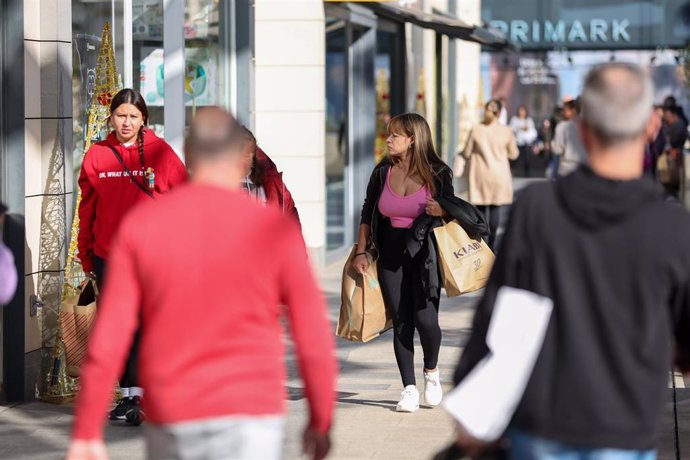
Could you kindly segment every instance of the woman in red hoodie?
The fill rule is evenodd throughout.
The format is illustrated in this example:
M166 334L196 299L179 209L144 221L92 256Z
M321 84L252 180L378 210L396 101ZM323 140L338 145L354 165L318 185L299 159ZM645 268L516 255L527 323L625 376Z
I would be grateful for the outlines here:
M244 152L246 175L243 186L247 192L261 202L281 209L283 214L292 216L301 227L298 213L293 199L282 178L282 173L278 171L277 167L273 161L257 146L257 142L253 134L246 127L242 127L245 137L249 141Z
M79 259L86 274L95 277L101 287L105 279L107 262L111 243L125 214L140 201L150 200L188 179L185 166L168 144L147 128L148 112L144 99L136 90L123 89L111 100L109 122L113 129L106 139L93 145L84 157L79 179L82 197L78 211L80 222L78 238ZM125 420L129 423L138 424L143 418L139 404L142 393L136 382L136 361L138 342L137 334L124 372L120 382L123 398L110 414L110 420Z

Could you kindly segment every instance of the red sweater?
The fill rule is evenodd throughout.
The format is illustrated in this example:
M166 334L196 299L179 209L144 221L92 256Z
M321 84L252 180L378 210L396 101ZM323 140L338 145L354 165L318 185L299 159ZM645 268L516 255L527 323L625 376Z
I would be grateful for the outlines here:
M263 187L266 194L267 203L278 207L284 214L292 216L301 227L299 216L295 203L289 191L283 182L282 173L278 171L277 167L274 163L263 150L257 147L256 154L257 160L261 163L263 170Z
M143 403L149 422L163 424L232 415L264 415L284 413L285 371L281 319L284 313L288 319L311 412L311 427L326 433L331 424L336 372L333 338L324 300L310 268L305 247L296 223L272 207L261 206L243 193L190 182L158 200L141 204L125 217L109 259L109 272L82 372L80 392L76 406L74 439L100 438L113 385L123 366L134 332L141 317L141 339L139 359L140 380L147 393Z
M80 222L78 240L79 259L85 272L93 271L93 254L107 260L112 240L125 214L139 202L151 199L125 176L124 169L108 145L114 146L129 169L142 184L147 184L146 178L140 176L141 169L138 142L126 148L118 141L114 133L110 133L106 140L94 144L84 157L79 180L82 196L79 212ZM183 163L167 143L155 135L152 130L146 129L144 136L144 166L153 168L155 176L154 196L164 193L187 179L187 172Z

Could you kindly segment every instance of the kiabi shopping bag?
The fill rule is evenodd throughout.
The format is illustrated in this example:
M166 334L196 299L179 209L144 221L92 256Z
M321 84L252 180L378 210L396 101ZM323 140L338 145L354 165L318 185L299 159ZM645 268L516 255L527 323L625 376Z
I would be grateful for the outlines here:
M336 336L355 342L368 342L392 327L392 320L385 306L377 274L376 263L369 253L370 263L366 276L359 274L351 265L356 253L356 247L353 248L343 269L340 314L336 330Z
M436 239L439 262L445 290L449 297L456 296L483 288L487 282L493 266L495 255L484 241L472 239L456 220L454 220L434 229L434 234Z

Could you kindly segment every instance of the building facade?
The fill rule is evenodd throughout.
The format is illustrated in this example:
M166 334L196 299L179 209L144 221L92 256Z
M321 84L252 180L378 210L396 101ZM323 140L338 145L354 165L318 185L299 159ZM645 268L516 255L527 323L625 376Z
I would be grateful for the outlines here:
M505 39L479 26L480 0L408 0L369 4L300 0L7 0L1 9L0 60L2 64L0 103L0 197L11 207L3 238L15 252L18 271L25 276L14 300L2 309L1 398L12 401L29 399L45 391L53 346L58 336L60 292L77 191L75 187L83 151L87 110L91 100L101 33L106 22L111 23L116 65L123 86L140 90L149 105L150 127L167 140L181 157L185 130L197 109L206 105L226 106L255 133L259 144L281 168L300 212L305 240L317 267L342 258L354 241L365 189L371 169L384 153L386 124L391 116L408 111L420 112L430 121L439 153L449 160L457 150L466 125L475 118L481 98L479 68L480 45L505 46Z
M585 75L594 65L616 61L634 62L648 69L654 81L656 93L654 102L661 103L666 96L673 95L686 111L690 108L690 100L687 95L688 79L685 69L690 38L690 2L685 0L634 1L620 0L577 1L521 0L507 3L500 0L484 0L481 6L482 18L505 35L522 49L520 54L508 54L486 49L482 54L481 72L485 95L504 99L512 116L519 105L525 104L532 115L539 121L551 117L554 107L579 94Z

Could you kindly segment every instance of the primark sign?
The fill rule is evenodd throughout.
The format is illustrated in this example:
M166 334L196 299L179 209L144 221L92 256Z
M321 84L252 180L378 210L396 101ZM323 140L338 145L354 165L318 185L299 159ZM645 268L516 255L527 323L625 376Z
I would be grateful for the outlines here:
M690 0L532 0L482 0L482 20L505 35L509 40L525 50L551 50L555 48L582 49L630 49L685 48L690 40Z
M599 18L586 21L575 20L569 23L563 20L553 21L549 20L539 21L512 20L508 21L498 20L489 21L491 27L503 33L512 42L520 45L531 44L577 45L586 43L599 44L607 44L630 43L632 39L629 28L631 22L627 19L614 19L610 20Z

